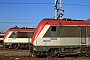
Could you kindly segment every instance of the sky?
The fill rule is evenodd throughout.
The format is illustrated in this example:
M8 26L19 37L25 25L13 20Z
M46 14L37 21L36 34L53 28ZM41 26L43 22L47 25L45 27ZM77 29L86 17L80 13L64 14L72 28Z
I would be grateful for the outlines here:
M36 27L41 20L45 18L53 18L54 16L54 0L0 0L0 31L4 31L6 32L8 28L15 27L13 26L23 27L27 27L32 28L32 27L36 28ZM86 20L90 18L90 0L62 0L62 8L64 11L63 15L64 14L63 18L68 18L75 19ZM43 4L44 3L46 4Z

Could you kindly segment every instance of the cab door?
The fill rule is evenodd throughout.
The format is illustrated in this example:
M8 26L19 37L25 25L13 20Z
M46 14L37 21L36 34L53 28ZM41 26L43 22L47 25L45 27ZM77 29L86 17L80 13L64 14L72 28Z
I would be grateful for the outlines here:
M51 26L51 40L54 40L52 39L57 40L57 31L56 26Z
M86 45L87 44L86 41L87 34L86 31L87 33L86 28L87 27L83 26L79 29L81 30L80 36L81 34L81 45Z

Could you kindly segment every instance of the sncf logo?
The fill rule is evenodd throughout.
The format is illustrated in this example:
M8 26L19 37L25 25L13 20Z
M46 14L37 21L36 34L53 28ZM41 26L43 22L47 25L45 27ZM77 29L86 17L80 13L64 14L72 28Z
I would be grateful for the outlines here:
M43 40L43 42L51 42L51 40Z

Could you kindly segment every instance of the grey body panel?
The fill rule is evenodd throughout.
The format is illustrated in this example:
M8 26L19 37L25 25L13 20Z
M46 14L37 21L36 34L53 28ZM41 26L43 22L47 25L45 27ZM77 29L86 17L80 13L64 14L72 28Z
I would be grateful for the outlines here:
M79 47L90 47L90 34L89 30L90 32L90 27L84 26L56 26L56 30L53 30L53 32L51 27L49 27L49 28L46 32L42 32L44 33L44 35L41 39L40 37L38 38L37 36L36 43L35 47L40 51L40 50L45 51L46 48L46 51L51 48L53 47L54 48L62 48L62 47L66 48L70 48L74 47L72 48Z

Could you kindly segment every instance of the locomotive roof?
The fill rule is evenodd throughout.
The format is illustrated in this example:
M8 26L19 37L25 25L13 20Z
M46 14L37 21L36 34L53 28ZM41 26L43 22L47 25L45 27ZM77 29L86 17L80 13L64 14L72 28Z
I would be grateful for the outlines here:
M90 21L84 20L78 20L66 19L61 19L63 20L59 19L44 19L39 23L45 23L49 25L61 25L59 24L64 25L90 25Z
M28 27L24 28L19 28L13 27L15 28L9 28L8 31L19 32L34 32L35 28L26 28Z
M79 20L68 18L58 19L46 18L42 20L55 20L66 21L86 21L84 20Z

